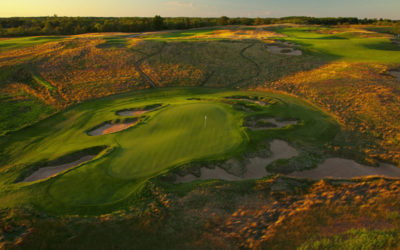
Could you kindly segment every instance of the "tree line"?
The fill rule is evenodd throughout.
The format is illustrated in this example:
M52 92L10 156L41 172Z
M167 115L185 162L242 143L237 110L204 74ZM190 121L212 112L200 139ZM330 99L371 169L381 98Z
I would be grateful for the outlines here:
M164 30L183 29L207 27L226 25L251 25L274 24L286 23L303 24L335 25L358 24L366 24L389 25L398 26L399 22L387 19L362 19L350 17L328 18L304 17L263 18L231 18L224 16L217 18L203 18L189 17L163 18L158 15L152 18L148 17L60 17L56 15L49 17L22 17L0 18L0 36L4 37L9 36L49 35L67 35L97 32L138 32Z

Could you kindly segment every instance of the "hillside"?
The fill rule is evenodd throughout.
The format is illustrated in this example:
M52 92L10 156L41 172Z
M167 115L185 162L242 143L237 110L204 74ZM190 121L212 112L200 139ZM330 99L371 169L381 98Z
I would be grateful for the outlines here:
M400 48L388 35L356 28L330 28L303 26L263 26L252 28L238 26L227 29L200 29L187 31L132 34L121 33L80 35L64 37L47 37L3 39L0 53L1 101L6 108L1 110L1 117L7 118L0 124L2 133L18 129L74 104L90 99L135 90L158 87L187 86L222 87L265 90L273 89L302 97L334 114L349 130L358 132L364 140L358 138L354 150L364 152L371 163L375 158L399 164L399 80L389 72L398 70L400 59ZM301 56L280 53L281 48L293 49L303 51ZM330 145L337 150L343 145Z

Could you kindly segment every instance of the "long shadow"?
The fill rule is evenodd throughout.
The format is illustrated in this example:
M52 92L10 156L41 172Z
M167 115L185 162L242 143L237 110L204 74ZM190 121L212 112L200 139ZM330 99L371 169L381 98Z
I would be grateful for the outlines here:
M380 43L368 44L367 44L362 45L366 48L376 50L393 51L400 51L400 46L397 45L392 43L386 42L378 42Z

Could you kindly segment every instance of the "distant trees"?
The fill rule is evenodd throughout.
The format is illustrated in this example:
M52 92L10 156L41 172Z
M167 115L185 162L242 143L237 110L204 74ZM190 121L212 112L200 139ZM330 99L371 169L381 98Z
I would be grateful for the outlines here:
M285 23L308 24L330 25L347 24L372 24L393 26L393 32L399 30L396 25L400 22L386 19L378 19L338 18L293 17L273 18L231 18L224 16L217 18L190 18L186 17L172 18L163 18L158 15L152 18L134 17L115 18L101 17L60 17L55 15L50 17L26 17L0 18L0 36L52 35L63 35L78 34L88 32L139 32L157 30L180 29L184 29L204 27L210 27L218 25L251 25L274 24Z
M400 39L400 23L398 23L394 25L393 28L393 33L399 37Z
M160 30L164 29L164 20L161 16L157 15L153 18L153 26L154 30Z
M229 23L229 18L226 16L221 16L218 20L217 24L222 26L223 25L228 25Z

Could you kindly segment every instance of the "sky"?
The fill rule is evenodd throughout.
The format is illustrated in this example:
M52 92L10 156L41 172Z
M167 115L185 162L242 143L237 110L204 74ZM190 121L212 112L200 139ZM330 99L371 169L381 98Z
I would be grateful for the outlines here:
M157 14L166 17L176 17L180 16L195 17L217 17L225 15L231 17L272 17L295 16L334 17L386 18L395 19L400 19L400 0L57 0L0 0L0 17L21 16L51 16L55 14L59 16L100 16L107 17L111 16L115 17L126 16L140 16L149 17Z

